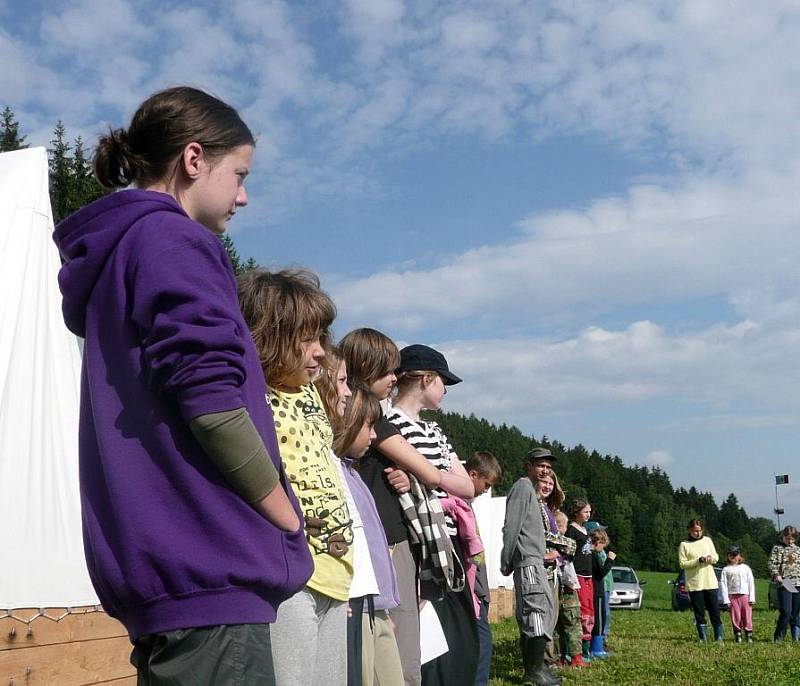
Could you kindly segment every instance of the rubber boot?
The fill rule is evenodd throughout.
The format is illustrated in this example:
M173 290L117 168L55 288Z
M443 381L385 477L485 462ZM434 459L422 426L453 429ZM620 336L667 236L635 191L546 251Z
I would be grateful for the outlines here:
M563 683L561 679L544 666L544 657L547 641L547 637L532 637L522 636L522 648L524 672L523 684L534 686L559 686Z
M570 666L578 668L587 667L591 665L584 660L581 653L577 653L571 657Z
M736 643L741 643L742 641L742 634L741 630L737 629L734 629L733 631L735 644Z
M753 643L753 632L751 631L745 630L745 638L747 643Z
M582 640L582 655L583 661L587 664L591 662L591 645L589 640Z
M794 626L792 627L791 628L791 632L792 638L794 642L800 642L800 626Z
M697 630L700 641L705 643L708 639L707 632L707 626L708 625L704 624L697 625Z
M724 636L723 626L720 622L720 624L714 626L714 640L717 642L723 642Z
M602 636L593 636L591 640L591 650L593 659L604 659L608 657L608 653L604 650L604 641Z

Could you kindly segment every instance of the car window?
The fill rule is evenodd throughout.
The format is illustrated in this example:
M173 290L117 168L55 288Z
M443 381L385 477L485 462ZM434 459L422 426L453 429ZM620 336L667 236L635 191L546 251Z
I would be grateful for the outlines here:
M636 578L632 570L628 569L613 569L612 572L614 582L620 583L633 584L637 582Z

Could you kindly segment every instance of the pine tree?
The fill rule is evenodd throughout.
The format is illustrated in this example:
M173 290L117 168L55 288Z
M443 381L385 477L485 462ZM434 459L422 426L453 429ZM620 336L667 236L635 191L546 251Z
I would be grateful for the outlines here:
M243 271L242 261L240 256L231 237L226 233L224 233L219 237L231 261L234 271L237 276L241 275Z
M73 159L68 155L71 147L66 139L66 130L63 122L59 120L54 130L54 138L50 142L53 147L48 149L49 157L50 193L54 222L58 223L68 215L70 210L70 192L73 186Z
M16 120L14 112L7 105L0 116L0 152L7 152L26 148L30 147L24 143L26 136L19 135L19 124Z
M74 142L74 151L72 159L72 182L69 194L68 205L68 214L101 197L105 193L95 178L85 153L82 137L78 136Z

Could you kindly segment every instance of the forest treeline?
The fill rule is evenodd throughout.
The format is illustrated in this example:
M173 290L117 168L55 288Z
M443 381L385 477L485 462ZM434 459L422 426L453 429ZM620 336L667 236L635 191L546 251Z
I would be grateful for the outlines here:
M489 450L499 458L504 470L502 481L494 490L495 495L504 495L513 482L524 474L523 458L533 444L548 447L557 458L557 473L568 500L578 497L587 498L593 505L595 518L607 527L621 564L657 571L675 571L677 566L677 548L684 535L687 521L696 515L703 519L722 559L727 548L734 543L741 547L756 575L766 576L767 554L777 539L777 531L771 519L748 516L732 493L718 506L711 493L695 489L673 488L667 475L657 467L626 466L618 456L601 455L580 445L569 448L544 436L540 439L523 435L518 428L502 424L497 426L474 416L437 412L435 417L451 440L459 456L464 459L476 450ZM51 204L55 223L105 193L92 174L89 156L80 136L70 143L63 123L59 121L55 126L48 150ZM28 147L13 110L6 106L0 115L0 153ZM251 257L243 261L227 233L222 239L238 275L257 264Z
M567 496L566 508L573 498L585 498L593 505L593 518L608 527L613 549L618 552L620 563L655 571L677 571L677 549L686 532L688 519L699 517L705 521L707 534L711 536L723 563L726 550L733 544L739 545L757 576L767 576L766 562L769 551L778 540L776 527L770 518L748 516L732 492L719 506L711 493L698 491L695 487L674 489L666 472L656 467L626 466L619 456L602 455L581 445L568 447L543 435L540 439L524 435L516 426L496 425L472 415L467 417L457 413L439 412L428 415L438 422L450 439L458 455L464 459L477 450L488 450L497 456L503 467L503 478L492 493L503 496L517 479L525 474L524 458L530 448L537 445L549 448L557 459L555 467L561 485Z

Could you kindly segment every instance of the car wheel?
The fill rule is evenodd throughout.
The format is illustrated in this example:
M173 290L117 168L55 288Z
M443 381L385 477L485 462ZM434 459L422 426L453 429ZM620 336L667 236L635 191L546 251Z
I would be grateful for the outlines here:
M641 610L643 606L643 594L641 594L637 604L634 609L639 610Z

